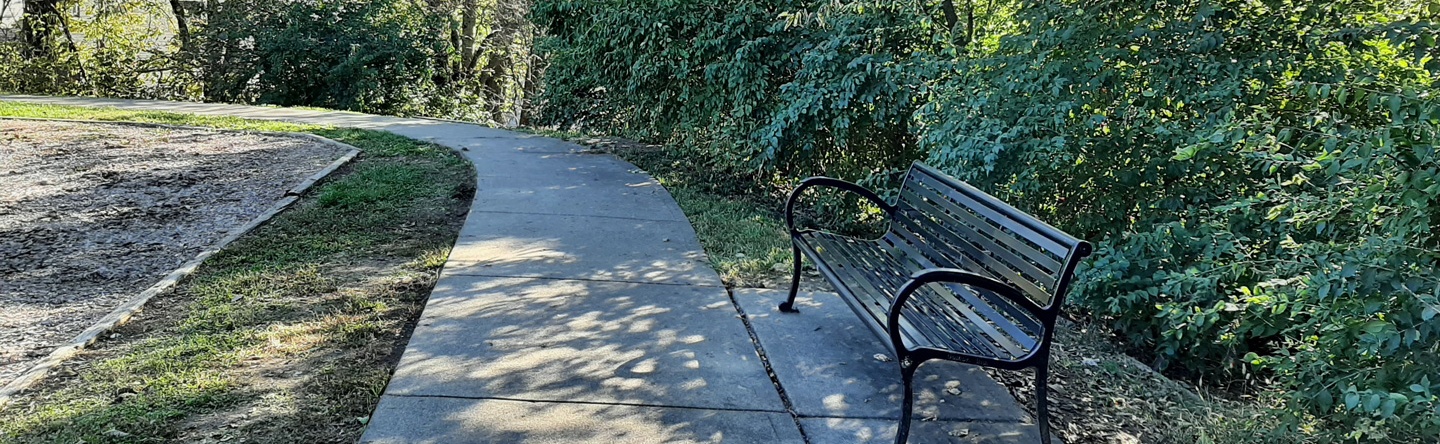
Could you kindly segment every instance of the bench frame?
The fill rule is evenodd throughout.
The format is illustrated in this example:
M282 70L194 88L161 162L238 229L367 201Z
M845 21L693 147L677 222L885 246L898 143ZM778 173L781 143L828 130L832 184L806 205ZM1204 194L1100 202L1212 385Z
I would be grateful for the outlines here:
M983 206L985 211L1005 216L1007 221L1022 224L1023 228L1000 230L1011 235L1021 232L1040 233L1069 247L1066 254L1047 303L1040 304L1024 291L984 270L971 270L954 267L930 267L914 272L902 286L892 290L895 296L889 307L885 325L870 325L880 339L889 343L896 356L904 387L902 411L895 443L905 443L908 437L913 407L913 377L919 365L934 358L1008 370L1035 369L1037 423L1042 442L1050 442L1047 393L1048 363L1054 327L1078 261L1091 254L1091 246L971 186L916 161L905 177L906 184L919 172L959 193ZM906 346L901 330L902 307L920 290L930 284L961 285L998 295L1027 310L1042 327L1041 337L1028 353L1015 359L999 359L928 346ZM866 313L844 280L828 266L824 254L809 246L802 236L819 230L797 228L793 214L798 200L808 188L819 187L833 188L855 194L878 206L885 214L892 233L898 223L897 214L901 202L890 204L873 192L854 183L827 177L812 177L803 181L790 194L785 209L793 250L793 277L788 299L778 307L783 312L798 313L794 306L802 270L802 252L817 264L817 268L863 321L874 321L870 313ZM948 242L971 242L961 238L944 240ZM928 319L907 319L909 323Z

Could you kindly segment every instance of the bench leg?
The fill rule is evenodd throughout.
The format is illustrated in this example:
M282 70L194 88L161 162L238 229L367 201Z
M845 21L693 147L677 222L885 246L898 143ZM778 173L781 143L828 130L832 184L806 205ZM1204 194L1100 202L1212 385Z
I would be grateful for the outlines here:
M792 245L793 255L793 273L792 282L787 301L780 304L778 309L782 312L793 313L797 313L800 311L794 308L794 302L796 298L802 270L802 256L800 250L797 246Z
M1047 444L1051 443L1051 434L1048 421L1048 389L1047 385L1048 373L1048 365L1041 365L1036 367L1036 371L1037 421L1041 442ZM1049 363L1048 360L1043 360L1041 362Z
M909 358L902 358L898 360L900 363L904 393L902 407L901 417L897 429L895 444L904 444L907 442L913 411L913 378L915 373L918 368L918 364L913 364Z

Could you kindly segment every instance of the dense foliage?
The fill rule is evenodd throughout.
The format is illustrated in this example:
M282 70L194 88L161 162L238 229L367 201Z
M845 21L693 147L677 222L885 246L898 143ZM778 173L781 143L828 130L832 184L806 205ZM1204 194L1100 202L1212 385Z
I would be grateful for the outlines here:
M534 87L530 45L532 27L524 18L530 4L525 0L318 0L193 2L174 0L34 0L26 2L18 39L0 43L0 91L315 106L388 114L421 115L513 122L519 118L526 89Z
M403 2L274 3L224 2L215 4L209 15L209 24L197 37L196 64L206 87L206 96L219 101L271 103L281 105L303 105L393 113L413 113L425 111L425 98L434 92L435 68L430 64L441 45L424 29L435 24Z
M753 0L683 1L548 0L537 3L535 19L549 34L539 45L548 57L545 121L592 128L674 144L721 174L748 176L767 184L824 172L883 186L912 159L924 159L1098 244L1098 252L1082 269L1071 304L1116 332L1162 368L1273 395L1278 409L1277 436L1299 434L1320 439L1414 440L1440 435L1440 318L1440 233L1440 163L1437 159L1437 5L1418 1L1345 0L1321 3L1274 0L1050 0L1020 4L971 2L957 14L950 2Z
M757 0L708 2L674 1L629 2L568 0L537 3L534 15L547 34L538 47L549 57L541 117L547 122L579 125L654 140L666 140L691 149L726 172L809 170L854 172L902 168L921 155L908 124L919 100L917 87L936 67L915 55L954 53L956 45L931 15L941 15L934 5L880 2L855 4L792 0Z
M936 101L919 116L935 128L925 134L931 159L1101 243L1077 288L1081 302L1135 342L1152 347L1160 366L1178 364L1197 372L1243 373L1255 369L1289 390L1292 412L1347 422L1362 436L1440 430L1433 382L1440 382L1437 357L1440 244L1440 179L1435 148L1440 109L1431 93L1440 62L1433 59L1435 28L1418 20L1420 4L1405 8L1393 2L1338 2L1301 8L1281 3L1087 2L1033 8L1019 17L1031 27L1022 38L1008 39L995 54L963 64L964 76L940 83Z

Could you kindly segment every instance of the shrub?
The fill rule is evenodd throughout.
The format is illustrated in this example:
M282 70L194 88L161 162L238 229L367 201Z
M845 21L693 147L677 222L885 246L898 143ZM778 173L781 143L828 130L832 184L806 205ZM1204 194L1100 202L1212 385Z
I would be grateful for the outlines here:
M414 114L424 112L426 98L435 92L433 60L443 44L430 29L440 24L408 2L347 0L332 2L225 2L214 4L208 14L210 22L201 32L196 64L200 69L212 100L267 103L288 106L305 105L388 114Z
M605 0L558 0L537 3L533 16L547 36L539 41L539 50L548 57L541 123L580 126L671 144L693 152L697 160L740 175L765 177L769 174L828 173L859 180L903 168L922 155L907 122L923 96L923 82L935 73L928 56L957 49L948 32L936 33L931 15L938 13L931 1L923 4L867 1L843 3L813 0L725 0L718 2L650 0L619 3Z
M532 27L522 19L529 1L478 2L387 0L241 0L206 2L36 0L24 3L25 38L0 43L0 91L48 94L173 99L327 107L377 113L467 118L485 121L515 121L522 109L531 70L528 48Z
M540 44L548 58L544 118L551 123L588 127L676 145L723 178L746 177L765 188L806 174L827 173L883 186L911 159L922 158L1098 245L1097 254L1083 266L1071 304L1113 329L1160 367L1222 383L1241 382L1276 398L1282 419L1275 432L1324 439L1416 440L1440 434L1439 283L1435 271L1440 259L1440 167L1436 158L1437 108L1436 7L1420 1L1343 0L1318 4L1280 0L1052 0L1022 3L997 2L958 27L944 1L915 2L738 0L702 3L676 0L552 0L538 3L534 19L550 33Z
M955 64L962 74L937 84L937 98L919 113L930 160L1100 244L1076 284L1077 303L1155 356L1155 364L1227 380L1244 377L1284 391L1288 432L1315 421L1352 430L1350 437L1409 440L1440 434L1440 405L1437 401L1440 279L1434 274L1440 259L1440 168L1435 153L1440 111L1433 93L1437 70L1434 24L1416 20L1434 8L1380 1L1344 1L1298 7L1287 2L1159 0L1051 2L1022 11L1023 34L1004 39L997 53Z

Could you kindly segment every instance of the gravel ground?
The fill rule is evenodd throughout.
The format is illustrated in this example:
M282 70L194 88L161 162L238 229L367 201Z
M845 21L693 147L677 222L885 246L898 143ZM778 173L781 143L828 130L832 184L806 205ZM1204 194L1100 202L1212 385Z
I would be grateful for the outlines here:
M150 128L126 125L0 120L0 386L4 384L130 298L223 237L230 230L268 210L285 192L345 153L341 149L306 139L205 130Z

